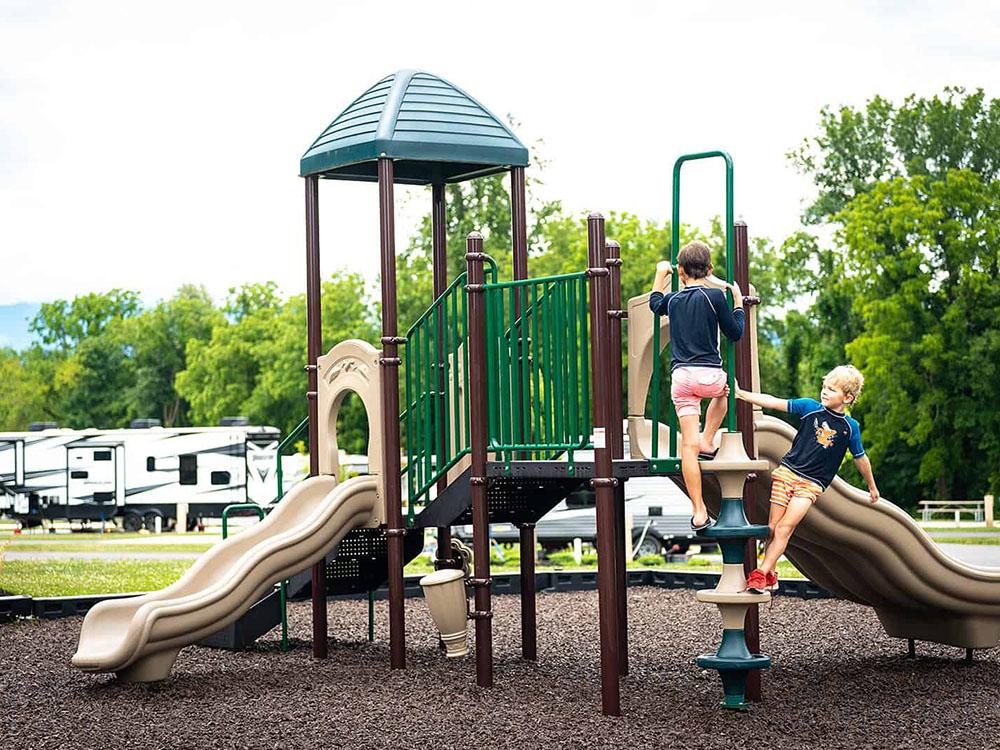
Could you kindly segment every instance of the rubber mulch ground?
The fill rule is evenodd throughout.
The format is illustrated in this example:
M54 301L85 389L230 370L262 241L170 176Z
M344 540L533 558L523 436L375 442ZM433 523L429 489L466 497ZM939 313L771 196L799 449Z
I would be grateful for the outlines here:
M973 664L963 663L963 650L919 643L920 659L907 660L905 643L885 637L872 611L840 600L807 601L778 598L771 610L762 609L762 646L775 663L765 674L765 700L744 714L719 709L720 680L693 665L696 654L713 650L721 631L715 608L696 603L693 592L637 588L629 590L631 674L622 683L624 718L604 718L599 712L597 592L539 595L539 661L531 664L519 660L519 605L516 597L495 598L496 687L477 689L472 658L448 662L438 650L423 600L407 601L407 671L389 670L386 604L377 604L377 642L366 642L366 602L330 602L330 659L314 662L308 640L311 631L309 603L290 605L293 651L281 653L273 634L251 652L234 653L191 647L183 650L169 681L146 685L120 685L110 676L84 675L69 667L81 620L25 621L0 626L0 748L423 748L591 748L595 747L736 749L741 748L1000 748L1000 654L997 649L977 653Z

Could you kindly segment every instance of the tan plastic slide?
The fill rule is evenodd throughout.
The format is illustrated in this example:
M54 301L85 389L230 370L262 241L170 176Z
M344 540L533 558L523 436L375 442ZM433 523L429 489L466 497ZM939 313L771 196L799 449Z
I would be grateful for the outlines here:
M307 479L293 488L264 520L207 551L174 585L133 599L99 602L86 616L72 664L86 672L112 672L129 681L165 680L181 648L196 642L235 621L279 581L292 576L320 560L350 530L366 523L379 503L376 476L355 477L338 486L335 477L321 475Z
M968 648L990 648L1000 643L1000 569L981 568L962 563L946 555L905 511L884 499L872 506L868 493L837 478L798 526L785 555L810 579L838 596L873 607L889 636L931 641ZM755 425L758 454L775 467L790 447L796 431L782 420L756 413ZM760 493L757 506L748 510L753 522L766 523L768 512L767 493Z
M286 579L320 561L352 528L380 526L385 516L382 475L381 417L382 412L380 352L365 341L350 340L339 343L318 360L318 408L319 474L295 485L261 522L220 543L201 556L177 582L159 591L131 599L101 602L89 611L84 621L73 665L87 672L112 672L129 681L165 680L181 648L197 642L235 621L280 580ZM369 432L368 459L370 475L351 478L338 486L339 469L336 427L339 410L348 392L359 395L367 413Z

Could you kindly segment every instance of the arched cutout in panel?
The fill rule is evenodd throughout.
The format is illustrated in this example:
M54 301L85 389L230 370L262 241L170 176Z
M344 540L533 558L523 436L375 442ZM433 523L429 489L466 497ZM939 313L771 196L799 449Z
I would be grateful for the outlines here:
M346 396L354 392L361 400L367 414L369 440L367 449L369 473L377 477L380 497L384 499L383 460L381 437L382 413L382 374L378 359L381 353L366 341L348 340L338 344L318 359L319 469L321 474L339 476L339 463L337 433L337 419ZM384 522L384 506L373 515L374 526Z

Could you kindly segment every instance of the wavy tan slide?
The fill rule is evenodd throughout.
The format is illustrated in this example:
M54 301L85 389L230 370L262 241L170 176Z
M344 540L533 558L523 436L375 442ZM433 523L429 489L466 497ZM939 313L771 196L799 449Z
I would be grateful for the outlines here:
M335 477L321 475L307 479L295 487L263 521L210 549L175 583L159 591L131 599L100 602L86 615L73 665L87 672L112 672L129 681L165 680L181 648L196 642L236 620L279 581L292 576L320 560L350 530L366 523L379 503L376 476L355 477L338 486Z
M85 617L73 665L87 672L115 672L120 678L131 681L165 680L181 648L194 643L237 620L277 582L290 577L319 561L353 528L379 526L385 517L380 432L382 410L380 352L364 341L350 340L339 343L318 360L318 404L319 474L296 485L262 521L207 551L174 585L136 598L98 603ZM339 485L336 478L339 472L336 426L339 410L347 393L357 393L366 408L369 430L369 475L352 478Z
M872 506L868 494L837 477L796 530L785 553L797 568L813 581L837 596L873 607L887 634L894 637L932 641L967 648L990 648L1000 643L1000 569L980 568L957 561L944 553L906 512L884 499ZM775 467L790 447L796 431L782 420L756 413L755 426L758 454ZM753 521L767 523L767 493L760 493L756 507L748 509Z

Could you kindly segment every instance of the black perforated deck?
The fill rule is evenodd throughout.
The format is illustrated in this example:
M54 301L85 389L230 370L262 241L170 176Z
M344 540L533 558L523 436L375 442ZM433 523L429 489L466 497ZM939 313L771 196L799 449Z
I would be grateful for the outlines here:
M490 477L487 486L487 500L490 519L490 523L534 523L570 493L586 485L589 480L577 478L536 478L514 477ZM472 524L470 506L453 523L458 524Z
M388 568L387 537L385 528L359 528L346 534L335 551L335 556L328 557L326 565L326 582L328 595L360 593L375 589L388 580ZM416 557L423 550L423 528L407 531L404 541L404 564Z

